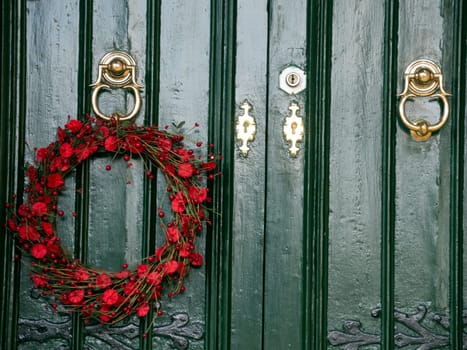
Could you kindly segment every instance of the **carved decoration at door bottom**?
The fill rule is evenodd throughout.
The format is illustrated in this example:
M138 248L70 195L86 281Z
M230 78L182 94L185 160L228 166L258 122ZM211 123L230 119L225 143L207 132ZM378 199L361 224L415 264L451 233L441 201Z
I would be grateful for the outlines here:
M448 316L439 314L431 314L430 319L447 331L446 334L442 334L436 333L424 324L427 314L427 306L420 305L417 312L411 313L407 313L396 310L394 314L395 323L401 325L408 329L407 333L397 332L394 337L395 345L400 348L410 345L418 345L418 349L428 350L435 349L440 349L449 346L449 335L450 321ZM330 331L327 338L332 346L340 346L347 350L357 350L364 346L380 344L382 337L378 334L365 333L362 329L362 323L357 320L347 320L343 322L342 331ZM371 313L373 317L379 317L381 313L381 308L374 308ZM463 321L464 327L467 326L467 308L463 313ZM467 334L464 333L463 348L467 348Z
M189 339L200 340L204 334L204 326L198 322L190 323L190 319L188 313L178 313L171 315L171 323L163 325L154 325L152 334L156 337L161 337L168 338L172 341L174 349L185 350L189 348ZM33 342L31 341L40 342L53 339L63 339L70 342L72 337L71 333L72 325L71 319L61 323L52 322L42 319L35 320L20 318L18 324L18 339L20 343ZM91 337L99 340L111 346L112 348L122 350L133 350L133 347L123 341L122 338L131 339L139 337L139 325L135 323L129 323L119 326L111 326L100 324L86 325L85 332L86 337ZM95 348L89 347L85 344L84 349L90 350Z

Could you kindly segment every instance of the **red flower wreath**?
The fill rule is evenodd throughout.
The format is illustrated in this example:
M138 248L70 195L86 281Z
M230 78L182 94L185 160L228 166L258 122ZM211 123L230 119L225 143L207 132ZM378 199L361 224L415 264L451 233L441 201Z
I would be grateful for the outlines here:
M152 302L158 307L157 314L162 315L158 302L166 281L171 287L170 296L183 292L185 288L183 282L192 266L201 266L203 261L201 254L195 250L195 238L202 230L203 222L207 220L202 205L209 200L208 189L203 187L204 173L210 179L214 178L217 158L210 152L208 161L204 161L194 155L194 151L183 147L183 136L162 131L155 127L145 127L126 122L96 120L88 116L88 121L70 120L63 128L59 128L57 140L46 147L37 150L35 164L27 168L28 184L25 191L28 195L27 202L20 205L9 216L7 226L20 249L33 258L31 277L35 288L42 290L43 296L54 296L68 311L78 311L87 322L92 318L104 323L115 323L135 313L141 317L147 316ZM162 219L165 215L161 208L158 214L161 219L161 227L166 237L165 242L134 271L130 271L127 264L123 264L123 270L116 272L103 271L72 259L66 254L56 230L57 215L62 217L64 213L58 206L59 195L65 187L64 179L72 170L97 152L104 152L122 155L125 161L129 161L134 154L140 156L162 172L167 182L167 189L174 217L167 224ZM152 180L153 174L147 170L146 175ZM53 303L52 308L57 311L57 305ZM16 207L7 203L10 208Z

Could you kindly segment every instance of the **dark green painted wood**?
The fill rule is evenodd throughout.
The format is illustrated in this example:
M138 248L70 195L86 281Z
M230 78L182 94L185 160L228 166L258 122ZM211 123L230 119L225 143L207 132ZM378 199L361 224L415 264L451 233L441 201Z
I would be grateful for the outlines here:
M0 212L0 218L5 219L5 203L11 199L12 195L23 188L22 178L24 173L22 168L16 165L23 163L23 156L25 147L24 142L25 106L26 99L25 92L26 85L23 77L25 73L26 63L25 49L26 45L26 9L25 0L16 2L2 2L0 18L1 42L0 67L1 71L0 88L0 177L0 198L2 202ZM19 312L18 292L19 284L20 262L15 259L16 251L2 224L0 228L0 250L2 265L0 269L0 304L2 312L0 314L0 349L16 348L16 339L17 333L16 324Z
M161 1L156 1L148 0L146 4L147 9L146 18L147 27L146 38L146 65L145 90L146 94L144 116L144 121L145 125L158 125L159 121L159 99L160 49L161 17ZM143 225L142 256L149 256L156 248L156 216L151 214L157 212L157 187L148 178L144 178L144 184ZM145 338L143 335L150 326L151 321L155 311L151 310L147 319L140 323L140 349L152 349L153 335L150 331ZM156 170L151 168L152 173Z
M305 129L307 128L309 116L304 102L305 98L303 94L291 96L279 89L279 72L288 65L293 64L305 69L306 61L306 42L307 10L305 1L294 2L278 0L269 2L269 31L268 98L266 166L265 238L264 313L263 346L266 350L270 348L285 349L300 349L303 345L303 321L304 317L302 279L305 268L303 260L303 218L304 144L312 140L306 140L298 146L302 149L295 158L290 155L288 149L290 145L284 139L282 130L286 117L290 115L289 106L292 101L296 101L300 107L299 115L304 118Z
M221 1L211 0L210 56L209 83L209 142L213 143L223 157L221 168L223 174L221 179L213 184L212 193L214 197L212 218L213 224L208 230L206 265L208 266L206 278L207 297L206 310L207 319L206 324L206 349L214 350L221 349L229 349L230 339L231 303L230 290L232 243L232 222L233 218L232 207L233 191L232 168L234 153L233 141L234 136L235 94L236 20L237 0Z
M213 143L224 156L221 179L211 185L213 224L199 244L206 252L206 269L196 270L187 282L187 293L173 300L162 300L166 314L155 322L169 323L171 313L187 311L192 321L205 324L204 339L190 341L189 349L333 349L326 341L327 332L341 327L343 319L361 320L365 332L380 333L382 349L394 349L394 334L403 328L393 321L393 307L411 310L420 302L430 304L432 311L453 315L450 330L451 348L463 348L463 311L466 291L464 223L465 93L466 27L463 2L455 1L403 1L399 2L302 0L290 3L284 0L174 1L57 1L2 2L0 134L0 200L22 189L22 158L31 159L31 153L22 145L25 139L34 147L47 145L55 136L55 127L65 123L68 115L80 117L89 110L89 84L95 79L99 57L111 49L128 49L138 63L138 81L145 86L138 123L169 125L174 121L199 122L203 128L192 137ZM124 185L128 170L116 161L110 173L103 170L109 159L97 159L66 182L70 189L61 203L69 214L73 209L81 214L76 221L69 215L61 222L64 244L75 249L76 256L97 265L116 269L125 259L134 264L154 250L161 238L155 213L164 194L165 183L159 179L156 186L145 180L140 162L131 170L132 186ZM423 56L437 60L445 73L448 91L453 91L451 125L423 144L414 142L397 120L397 94L401 89L403 69L411 60ZM40 301L31 298L28 273L12 260L14 252L10 239L0 240L3 265L0 271L1 290L0 348L17 349L16 318L38 318L55 321L65 320L43 309ZM290 158L281 131L291 100L299 101L306 128L305 141L297 159ZM235 138L235 121L245 98L252 104L258 130L248 158L240 157ZM278 74L289 63L306 68L308 85L306 92L292 97L278 89ZM74 316L71 347L109 349L109 345L85 335L82 322ZM173 349L171 340L150 335L125 341L134 349ZM101 101L104 108L131 106L132 97L103 94ZM21 344L20 349L68 347L67 340ZM417 104L429 115L439 115L437 104L429 101ZM370 309L382 303L381 319L370 317ZM409 115L416 115L418 106L408 105ZM83 196L75 195L74 188L84 188ZM110 241L109 228L118 233Z
M382 147L382 170L381 223L381 335L381 349L389 350L394 348L394 262L395 258L394 251L395 223L395 176L396 172L395 165L396 156L395 151L396 113L397 105L396 101L397 71L397 49L398 43L397 39L398 27L398 1L386 1L384 12L384 65L383 88L382 131L381 135Z
M465 3L461 1L455 1L452 5L452 20L454 24L452 32L452 84L453 90L451 126L451 150L450 159L451 165L450 194L451 198L450 205L450 272L450 303L449 307L451 318L450 341L452 349L464 349L464 326L463 311L466 306L464 291L465 287L465 253L464 224L465 217L464 209L465 173L464 169L465 163L465 146L466 86L466 72L467 48L466 44L467 38L467 20Z
M263 285L265 228L263 219L265 214L265 181L267 170L265 161L266 145L266 135L268 108L268 88L266 79L268 72L268 22L267 1L252 1L244 0L237 3L236 43L236 95L235 126L238 116L244 113L240 107L244 101L248 101L252 106L250 113L255 119L257 130L254 141L250 143L250 150L247 156L241 155L235 136L232 140L235 145L232 167L233 193L232 246L231 324L230 329L231 337L229 345L230 349L261 349L263 342Z
M80 1L79 14L79 45L78 74L77 118L84 118L85 113L90 113L90 98L89 81L91 81L92 71L92 19L93 11L92 0ZM87 261L88 254L88 234L89 202L89 162L85 162L77 171L76 178L76 188L82 188L81 195L76 196L75 203L76 211L80 214L75 223L75 237L74 256L82 261ZM84 324L79 315L75 313L72 317L72 339L71 348L77 350L82 348L84 343Z
M324 2L309 0L307 5L307 80L306 109L309 115L306 133L307 144L305 158L304 203L304 265L306 269L304 276L304 305L305 309L303 333L303 349L327 349L327 304L328 276L327 272L328 260L329 208L329 163L330 141L331 65L332 17L333 11L332 2Z

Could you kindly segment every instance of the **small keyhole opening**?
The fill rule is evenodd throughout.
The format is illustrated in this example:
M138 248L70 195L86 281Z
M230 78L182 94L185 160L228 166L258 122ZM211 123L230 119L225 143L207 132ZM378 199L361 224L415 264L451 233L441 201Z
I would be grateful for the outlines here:
M296 122L293 122L291 126L292 130L292 134L295 134L296 132L297 126L298 126Z
M245 135L248 131L248 128L250 124L249 122L244 122L243 124L244 130Z
M291 87L295 87L299 85L300 81L300 77L295 73L289 73L286 77L286 81L289 86Z

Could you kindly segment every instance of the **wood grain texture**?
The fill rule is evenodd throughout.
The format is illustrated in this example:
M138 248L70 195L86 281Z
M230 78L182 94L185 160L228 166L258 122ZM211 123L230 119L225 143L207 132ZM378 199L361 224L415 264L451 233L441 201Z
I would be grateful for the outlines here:
M304 168L303 148L296 158L290 156L288 149L290 145L283 138L283 126L286 117L290 115L288 108L292 101L296 101L300 107L299 113L304 119L305 129L307 125L307 112L304 107L304 95L290 96L278 88L279 81L278 77L282 69L291 64L304 68L306 61L306 5L305 1L291 2L278 0L269 3L269 78L267 130L267 149L266 153L267 169L266 180L265 259L264 314L264 348L293 349L300 349L302 345L303 309L302 299L303 249L303 190Z
M441 166L443 159L449 158L449 152L441 148L441 139L450 137L447 128L426 142L415 142L401 125L397 130L396 166L396 251L395 284L396 306L401 307L416 305L422 301L431 302L436 309L443 310L447 309L448 295L449 258L446 253L449 243L449 234L448 227L440 226L440 217L448 215L445 201L449 202L449 183L447 178L442 175L443 168ZM398 91L403 91L403 73L407 65L414 60L423 57L439 63L444 71L442 46L443 42L443 18L441 1L412 1L401 2L399 10L399 52L398 73L400 77ZM407 113L414 119L427 116L437 119L440 112L439 105L434 101L419 101L413 103L412 108L408 108Z
M330 172L329 261L328 320L330 329L339 327L343 319L351 318L355 315L374 331L379 328L379 321L370 316L369 311L380 302L380 246L381 224L380 220L381 204L381 144L382 84L381 73L382 61L383 21L374 21L373 18L384 18L384 7L381 2L365 1L336 2L334 6L332 51L333 57L331 80L331 127ZM356 15L348 16L349 10Z
M246 157L240 154L239 143L234 137L235 149L233 168L234 199L232 231L233 237L232 246L231 339L230 346L235 349L261 349L263 341L262 334L263 330L263 287L264 241L265 192L266 166L265 162L267 117L268 109L267 99L268 17L266 1L239 1L237 7L237 44L236 67L236 117L244 113L240 106L244 101L248 101L252 106L250 113L255 119L257 132L254 141L249 142L250 151Z

